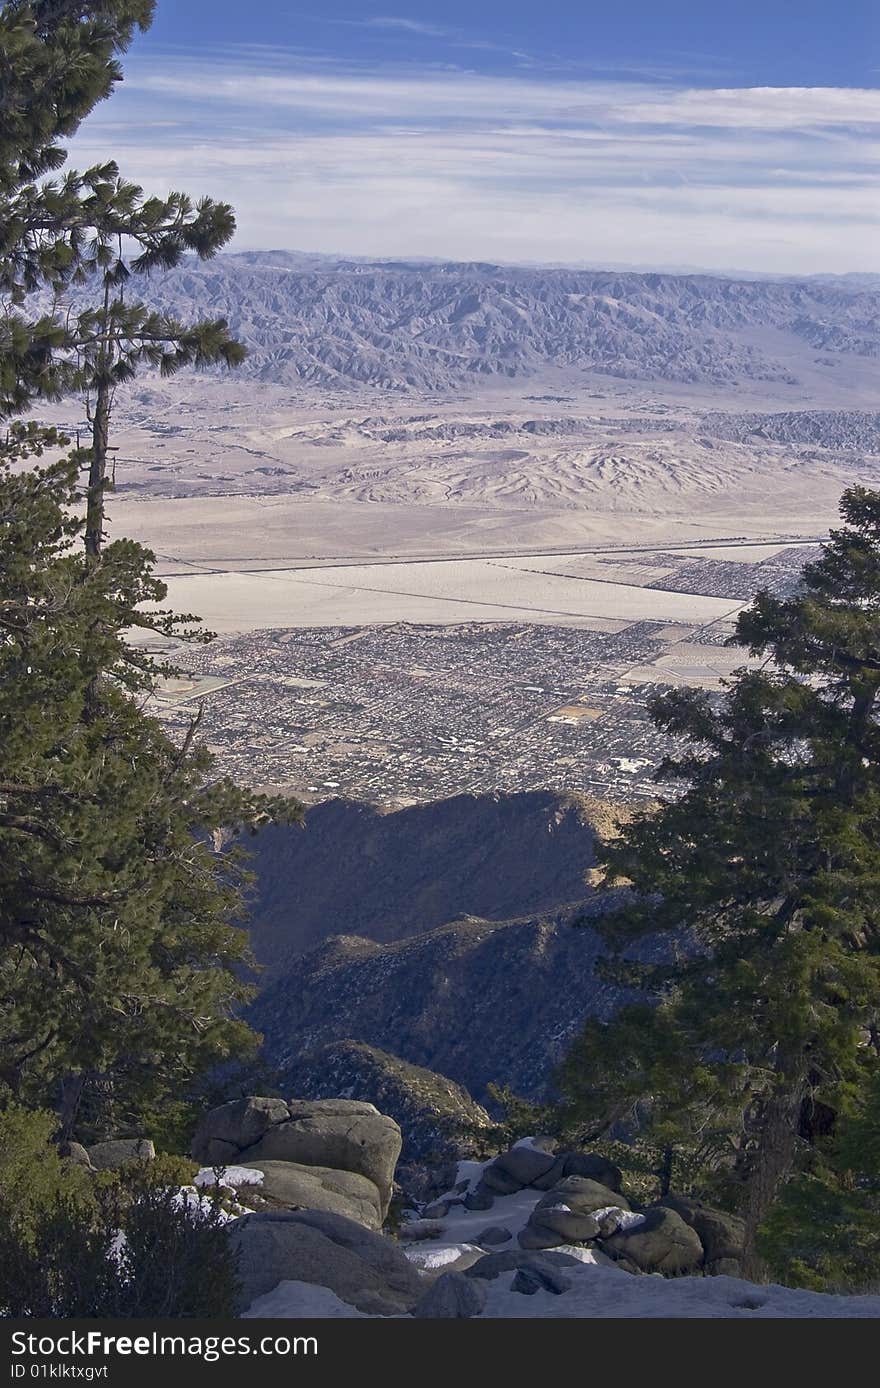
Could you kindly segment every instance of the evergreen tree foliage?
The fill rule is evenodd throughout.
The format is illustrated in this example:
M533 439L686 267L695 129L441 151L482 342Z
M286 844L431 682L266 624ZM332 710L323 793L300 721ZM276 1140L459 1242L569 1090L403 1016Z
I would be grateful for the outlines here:
M23 412L37 399L57 398L70 389L83 389L92 435L88 466L86 549L94 560L100 552L103 536L110 421L115 390L145 364L169 375L185 366L238 365L245 355L221 318L189 325L149 310L132 295L132 282L153 270L176 267L187 254L209 259L230 240L236 225L230 206L205 197L195 203L181 191L155 198L123 178L113 160L57 179L34 180L66 162L56 139L70 134L121 76L114 54L130 42L135 26L147 28L155 6L145 0L46 0L24 4L14 0L0 8L0 71L6 79L3 102L11 115L0 149L0 294L9 304L0 321L0 418Z
M607 880L631 883L627 904L600 923L616 957L608 966L615 976L647 991L648 1002L635 1002L608 1024L590 1023L563 1067L561 1080L570 1108L592 1132L628 1118L667 1145L690 1149L702 1142L719 1159L726 1149L746 1215L749 1244L818 1128L855 1109L878 1068L880 1001L880 736L877 719L880 684L880 494L856 487L840 503L844 526L833 532L818 561L805 567L801 592L785 601L763 592L739 618L736 638L760 662L736 674L719 703L702 692L676 691L657 699L651 711L658 727L685 740L688 750L662 764L657 779L679 781L682 793L624 827L620 838L607 846ZM624 961L628 947L655 938L657 963L635 966Z
M818 1143L805 1168L784 1190L759 1233L758 1245L773 1277L789 1284L821 1291L876 1292L880 1284L880 1077L875 1075L865 1087L857 1112L843 1115L833 1136Z
M242 871L233 851L216 855L211 834L297 810L244 794L224 780L210 781L210 758L191 735L178 747L142 709L136 696L149 690L158 672L124 639L128 628L148 624L174 630L171 617L145 617L140 604L161 602L165 587L150 576L150 555L127 540L108 545L97 567L74 544L83 523L74 516L76 461L20 472L0 471L0 1036L3 1078L18 1095L35 1100L64 1086L65 1123L69 1126L85 1085L104 1098L94 1122L129 1125L150 1106L181 1094L190 1075L212 1064L248 1054L254 1038L233 1014L247 994L237 968L247 958L246 936L231 922L242 921ZM88 696L97 677L100 681L97 702Z
M0 1112L0 1317L228 1317L237 1313L238 1279L225 1228L227 1219L219 1186L200 1195L190 1183L195 1168L181 1159L164 1157L96 1175L61 1157L52 1140L56 1115L8 1103Z
M58 293L78 273L77 251L83 232L80 197L99 176L68 174L61 184L36 182L62 167L67 156L57 141L73 135L95 105L110 94L122 75L117 56L128 47L136 29L147 29L153 18L153 0L7 0L0 7L0 296L6 303L0 315L0 418L27 407L34 396L57 394L74 379L73 363L53 356L65 344L66 329L58 314L43 312L31 319L13 311L26 294L47 286Z
M29 1109L11 1100L8 1093L0 1093L0 1203L15 1220L23 1238L28 1239L33 1234L36 1222L48 1208L60 1199L71 1200L89 1197L89 1178L83 1167L62 1159L58 1148L52 1140L57 1127L57 1115L47 1110Z
M127 296L131 277L178 263L187 252L210 257L232 234L234 219L228 206L175 193L161 201L122 181L114 164L39 182L65 160L58 144L119 81L118 55L153 16L149 0L13 0L0 6L0 68L4 130L0 142L0 418L9 421L0 443L0 1077L24 1102L57 1104L64 1136L84 1121L92 1133L130 1129L185 1099L192 1078L208 1067L246 1057L255 1039L235 1014L244 998L243 871L235 852L214 853L213 836L273 818L296 819L299 807L245 794L211 775L211 759L197 743L197 719L178 747L142 707L162 669L128 639L133 627L191 636L196 627L160 610L166 588L153 576L150 552L124 539L103 545L106 468L112 393L144 365L167 373L185 365L234 364L243 354L221 322L185 326L153 314ZM59 432L19 418L25 408L75 389L85 392L93 423L91 448L73 451Z

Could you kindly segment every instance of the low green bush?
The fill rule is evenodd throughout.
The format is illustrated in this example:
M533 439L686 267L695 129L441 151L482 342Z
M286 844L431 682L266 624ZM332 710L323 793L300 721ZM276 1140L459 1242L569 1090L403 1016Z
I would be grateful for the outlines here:
M226 1318L237 1313L238 1283L236 1263L227 1240L227 1216L219 1189L197 1194L191 1185L196 1165L182 1157L166 1156L95 1175L60 1156L51 1139L57 1121L53 1115L8 1104L0 1113L0 1316L17 1318L178 1317Z

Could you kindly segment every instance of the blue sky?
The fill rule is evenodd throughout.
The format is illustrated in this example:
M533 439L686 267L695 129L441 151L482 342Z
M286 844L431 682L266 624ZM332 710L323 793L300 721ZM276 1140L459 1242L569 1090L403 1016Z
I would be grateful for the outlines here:
M127 56L124 87L89 120L72 147L76 163L115 155L126 173L157 192L172 186L228 198L237 207L240 248L273 247L367 255L751 269L786 273L880 268L880 89L880 7L875 0L606 0L412 1L354 4L302 0L160 0L157 23Z

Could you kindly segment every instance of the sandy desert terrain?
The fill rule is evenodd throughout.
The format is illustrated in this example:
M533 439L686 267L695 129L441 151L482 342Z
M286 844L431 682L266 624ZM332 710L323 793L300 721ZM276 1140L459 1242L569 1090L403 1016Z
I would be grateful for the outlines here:
M716 591L649 591L645 563L663 571L662 553L693 546L810 543L826 534L847 485L880 482L880 293L808 281L729 281L722 278L532 270L479 266L323 263L305 270L277 252L182 269L147 283L154 306L187 317L223 313L250 351L244 368L233 375L142 380L115 399L112 534L128 534L153 548L175 605L201 611L215 630L406 621L707 622L730 611L729 584ZM57 407L52 417L87 429L67 407Z
M517 620L569 623L598 619L698 621L720 613L709 595L642 594L646 556L716 542L775 544L814 541L826 534L845 486L880 480L880 444L870 432L851 447L832 429L830 411L814 414L819 441L776 441L765 422L731 439L730 408L731 392L655 390L629 384L536 400L533 383L421 408L388 396L283 403L278 386L190 380L155 387L167 403L156 424L136 416L156 403L134 401L119 407L113 529L152 546L176 606L202 612L214 630L404 621ZM749 393L759 421L801 419L805 412L773 409L788 402ZM870 411L849 411L850 425L875 418Z

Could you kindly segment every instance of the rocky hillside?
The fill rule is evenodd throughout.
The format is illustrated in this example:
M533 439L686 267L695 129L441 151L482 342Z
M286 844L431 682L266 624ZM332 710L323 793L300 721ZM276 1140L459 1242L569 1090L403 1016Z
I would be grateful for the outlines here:
M434 928L465 914L495 920L546 912L585 896L585 875L593 864L596 833L611 833L616 811L612 806L587 798L538 791L518 794L464 795L389 812L374 806L342 800L324 802L308 809L305 829L271 827L247 843L258 882L252 921L252 944L259 960L275 972L288 960L333 935L359 936L382 942L397 941Z
M360 1041L453 1079L483 1101L489 1082L506 1084L525 1097L538 1097L546 1091L550 1073L587 1015L610 1016L626 998L626 991L594 977L594 962L605 950L595 930L575 924L604 910L609 898L594 898L583 909L506 921L464 919L407 939L385 944L359 937L339 936L310 952L259 997L251 1011L251 1021L265 1036L267 1054L282 1074L282 1088L298 1087L300 1058L314 1048L347 1039Z
M485 1144L485 1135L493 1120L462 1086L435 1072L412 1064L363 1042L343 1041L316 1048L297 1061L294 1088L306 1098L320 1100L337 1097L371 1103L396 1121L402 1130L403 1144L401 1158L404 1162L431 1164L477 1155Z
M798 446L807 445L864 454L880 454L880 413L873 411L823 411L805 410L774 413L716 413L705 415L701 421L701 431L713 437L740 443L761 441Z
M490 265L329 262L265 253L223 257L204 265L190 264L151 281L145 290L154 306L179 316L225 316L250 351L245 369L260 380L285 384L306 381L326 385L366 384L394 389L447 390L471 378L528 376L548 367L606 372L622 377L720 383L797 380L799 367L846 354L872 358L880 352L880 294L873 288L845 287L818 281L738 281L716 277L500 267Z

